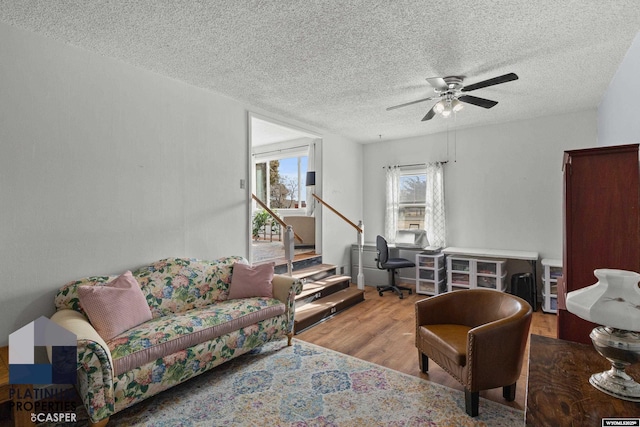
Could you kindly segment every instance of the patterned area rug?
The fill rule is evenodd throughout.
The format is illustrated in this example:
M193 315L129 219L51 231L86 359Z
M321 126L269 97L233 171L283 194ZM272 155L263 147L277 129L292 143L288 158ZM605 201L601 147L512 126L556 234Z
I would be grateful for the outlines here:
M459 391L298 340L290 347L282 340L264 346L117 414L112 417L109 426L293 426L500 426L511 427L524 424L523 412L485 399L480 401L480 415L476 418L468 417L464 410L464 394Z

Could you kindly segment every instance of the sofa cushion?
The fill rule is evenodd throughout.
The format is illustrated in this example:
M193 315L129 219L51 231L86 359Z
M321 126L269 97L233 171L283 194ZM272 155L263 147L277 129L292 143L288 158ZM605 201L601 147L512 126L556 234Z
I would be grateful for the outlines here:
M54 301L55 306L57 310L70 309L80 312L86 316L86 314L80 304L78 290L80 286L102 286L116 279L119 276L91 276L67 283L56 294Z
M285 311L285 305L277 299L260 297L256 298L237 299L218 302L207 307L191 310L185 313L168 315L149 321L118 336L107 342L114 361L114 372L116 376L147 363L177 352L206 341L275 316L282 315ZM230 349L233 345L229 344Z
M272 281L274 274L275 262L252 266L242 263L234 263L228 298L232 299L252 297L273 297L273 286Z
M236 262L243 261L244 257L236 256L232 256L211 260L201 260L186 258L167 258L139 268L132 271L133 276L139 283L154 318L177 312L184 312L193 308L205 307L213 302L227 300L232 266ZM100 286L114 279L117 276L91 276L67 283L57 293L55 299L56 310L67 309L72 309L85 314L80 304L77 290L79 286Z
M80 302L92 325L103 339L107 341L123 332L152 318L151 312L138 283L129 270L115 279L102 286L79 286L78 293Z
M232 256L210 261L182 258L170 258L158 261L148 266L133 271L133 275L139 281L146 296L154 318L175 313L183 313L195 308L205 307L215 302L227 300L233 264L244 259L238 256Z

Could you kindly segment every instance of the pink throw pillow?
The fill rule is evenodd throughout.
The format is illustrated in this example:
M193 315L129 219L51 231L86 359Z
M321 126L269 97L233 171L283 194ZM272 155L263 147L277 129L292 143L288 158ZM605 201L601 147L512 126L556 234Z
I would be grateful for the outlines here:
M152 315L147 302L138 283L129 270L104 286L79 286L78 291L80 303L91 323L103 340L108 341L123 332L151 319Z
M275 263L263 264L255 266L239 263L234 263L233 268L231 282L229 289L229 299L245 298L250 297L273 297L273 290L272 281L274 274Z

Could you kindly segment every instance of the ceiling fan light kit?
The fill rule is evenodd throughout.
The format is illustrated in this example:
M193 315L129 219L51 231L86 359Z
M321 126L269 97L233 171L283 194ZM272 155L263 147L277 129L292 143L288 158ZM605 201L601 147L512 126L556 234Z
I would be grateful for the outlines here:
M463 109L464 104L457 99L453 98L449 99L440 100L440 101L434 105L433 109L436 114L440 114L445 118L449 117L452 113L456 113Z
M483 81L467 86L463 85L464 77L460 76L435 77L426 79L436 93L436 96L421 99L398 105L387 108L387 111L399 108L421 102L438 99L438 101L429 111L421 121L429 120L438 114L445 118L449 117L452 113L460 111L464 106L463 102L488 109L494 107L499 102L466 94L467 92L519 79L515 73L509 73L507 74Z

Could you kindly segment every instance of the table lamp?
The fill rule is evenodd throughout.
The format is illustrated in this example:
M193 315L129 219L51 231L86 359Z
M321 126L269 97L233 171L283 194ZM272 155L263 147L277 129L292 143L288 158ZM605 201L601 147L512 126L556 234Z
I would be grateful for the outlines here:
M597 352L608 360L612 366L610 370L592 375L589 381L593 386L603 392L624 400L640 402L640 385L625 372L625 368L640 360L640 289L638 285L640 274L632 271L609 269L596 269L593 274L598 278L598 282L590 286L570 292L566 295L566 306L568 311L585 320L601 325L592 330L590 337Z

